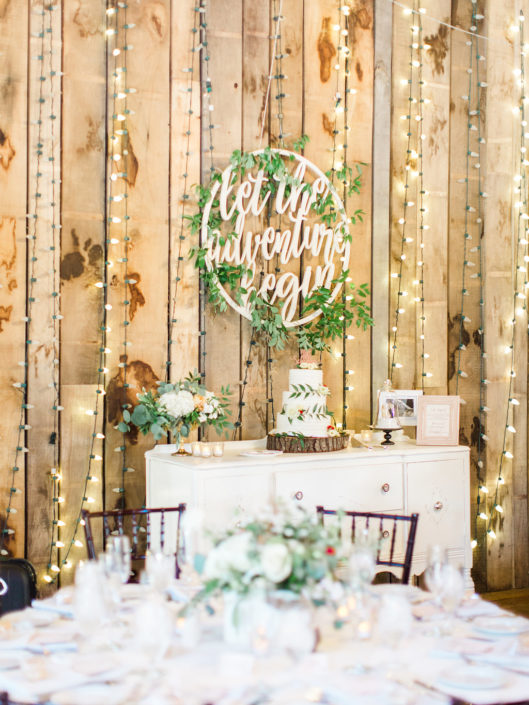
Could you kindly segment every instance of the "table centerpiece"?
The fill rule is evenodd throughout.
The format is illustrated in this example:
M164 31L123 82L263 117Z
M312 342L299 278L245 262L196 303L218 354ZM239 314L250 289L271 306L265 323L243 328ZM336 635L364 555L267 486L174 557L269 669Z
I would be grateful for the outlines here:
M338 525L322 525L314 513L310 513L300 506L290 508L282 507L276 512L264 512L256 516L245 518L235 527L214 536L214 545L208 555L195 555L195 567L203 580L203 587L191 602L195 605L209 601L212 597L222 595L224 599L224 632L226 642L240 644L249 638L247 632L255 626L256 619L268 624L275 622L275 631L281 633L280 641L290 640L289 632L297 631L297 638L311 630L307 642L314 641L314 629L311 623L310 607L336 603L343 596L343 587L337 576L337 569L345 555Z

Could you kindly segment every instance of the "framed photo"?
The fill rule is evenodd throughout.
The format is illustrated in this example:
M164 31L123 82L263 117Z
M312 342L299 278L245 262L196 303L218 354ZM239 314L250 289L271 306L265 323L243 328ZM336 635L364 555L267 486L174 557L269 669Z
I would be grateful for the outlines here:
M458 446L459 440L460 396L443 396L427 395L419 398L418 402L417 445L451 445Z
M417 407L418 399L423 395L422 390L399 390L385 391L381 390L378 394L378 401L377 424L378 426L378 419L381 415L381 410L387 399L396 400L398 416L401 426L417 426Z

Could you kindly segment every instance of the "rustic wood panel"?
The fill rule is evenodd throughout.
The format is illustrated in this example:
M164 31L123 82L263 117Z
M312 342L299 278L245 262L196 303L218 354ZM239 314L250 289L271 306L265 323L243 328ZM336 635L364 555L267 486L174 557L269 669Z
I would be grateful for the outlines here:
M343 93L343 82L344 62L338 51L340 33L333 27L340 24L340 13L338 4L332 0L327 0L320 3L309 3L305 4L304 23L304 131L310 139L304 150L305 156L325 172L329 171L333 164L333 132L335 128L340 130L336 143L343 143L345 139L343 133L343 115L335 115L336 94L338 90ZM324 382L331 390L327 408L335 413L337 421L341 422L342 396L342 340L337 340L331 345L332 352L322 356ZM303 266L310 264L314 267L314 258L304 255ZM337 151L336 159L342 158Z
M373 170L372 193L372 201L377 203L377 208L372 210L372 225L371 246L374 254L372 264L372 312L375 323L371 336L372 341L371 370L372 397L371 402L371 419L376 419L377 409L377 394L388 374L389 356L388 333L390 327L391 313L388 294L389 288L390 255L389 246L390 239L389 232L391 117L392 87L391 77L392 47L392 25L393 13L388 11L386 0L374 0L374 102L373 109L377 119L373 124L373 150L372 159L377 168Z
M9 3L0 14L0 52L2 56L2 67L0 71L0 132L0 285L0 355L2 362L0 373L0 399L5 421L0 436L0 460L2 471L0 478L0 520L3 526L12 480L12 472L19 433L21 392L12 385L24 380L24 369L20 364L24 359L25 324L22 319L25 315L26 268L26 247L27 143L26 126L27 104L28 6L23 3ZM12 497L12 505L18 512L10 516L8 527L16 532L5 539L5 549L12 555L24 555L24 509L29 498L24 495L25 473L25 459L21 456L17 463L20 468L14 479L14 486L23 492Z
M52 293L58 289L58 274L55 270L56 265L55 244L59 239L53 227L60 222L56 214L60 212L60 188L53 181L58 181L60 174L60 139L59 128L61 115L60 77L51 77L52 71L60 72L61 11L57 6L51 11L40 2L31 3L30 23L30 56L42 56L42 60L32 59L29 64L30 79L28 145L29 157L38 161L39 171L30 171L28 182L29 202L35 204L36 219L30 225L29 234L34 240L29 240L28 273L33 280L31 293L36 302L32 305L28 351L28 400L32 408L28 411L27 419L32 431L28 435L27 476L26 483L40 500L31 504L27 511L27 525L26 548L38 573L46 569L50 553L53 486L49 471L56 465L55 406L56 393L54 387L57 374L54 368L54 360L59 354L58 330L54 329L53 317L57 297Z
M409 389L414 387L416 372L415 368L416 334L415 304L411 293L413 289L412 281L416 279L416 255L417 197L416 192L417 178L411 174L416 168L416 159L412 158L411 151L417 151L417 122L412 118L410 131L412 135L409 145L410 155L407 154L408 144L408 121L404 116L416 114L416 105L411 102L409 85L412 35L410 27L415 21L405 14L401 7L394 6L393 17L392 103L393 107L391 142L391 239L390 320L390 365L393 358L394 329L397 306L405 311L398 316L397 349L394 359L399 368L393 368L393 388ZM402 248L403 226L399 221L405 217L404 236L412 238L413 242L404 244L405 259L402 268L402 276L398 278ZM412 98L417 98L417 68L414 68ZM407 163L409 167L408 188L405 188ZM398 297L398 291L407 291L409 296ZM404 209L404 200L415 204Z
M283 91L286 95L282 102L282 122L287 148L306 131L303 120L304 110L303 77L304 55L303 21L304 3L297 0L283 0L282 13L284 19L281 25L281 47L284 57L282 61L283 73L287 76L283 83ZM274 402L275 418L282 408L282 392L288 390L288 370L296 365L299 357L299 351L295 336L291 335L283 351L273 351L268 383ZM269 112L270 144L278 147L280 126L279 122L277 100L272 100ZM287 264L288 271L299 274L299 261ZM268 408L268 429L272 431L272 409ZM277 87L273 84L271 92L272 97L277 94ZM271 29L273 19L271 11Z
M373 135L374 32L373 3L363 0L353 4L349 22L349 30L351 54L348 87L357 92L346 95L348 102L348 123L350 128L346 135L347 151L347 161L354 167L355 162L362 164L362 178L361 193L347 198L347 210L349 217L358 209L364 210L363 221L351 226L353 242L350 275L356 286L366 282L372 288L371 276L372 258L371 235L373 210L365 205L372 203L373 174L372 157ZM354 370L354 375L346 376L346 382L354 387L354 391L346 393L346 401L348 406L346 427L358 431L371 423L371 337L369 331L364 332L354 326L348 332L356 337L346 342L347 368Z
M417 326L416 387L420 388L424 380L425 392L446 395L447 377L447 319L448 307L447 294L448 234L448 193L450 154L449 147L450 117L450 31L444 26L426 16L423 22L423 43L430 47L423 55L423 79L426 83L423 91L424 105L421 132L426 138L419 140L418 145L422 148L424 172L423 179L424 190L430 193L424 196L424 207L428 210L424 215L424 223L429 229L424 231L424 248L417 247L417 259L424 262L422 269L424 285L424 338L425 354L430 355L425 360L425 373L433 376L422 378L421 311L421 302L415 304ZM451 0L420 3L432 17L450 17ZM415 296L420 288L410 287L410 296ZM420 240L420 229L416 230L417 246ZM420 280L420 267L415 278ZM418 203L420 194L416 194Z
M105 21L104 7L85 0L78 4L66 3L63 17L63 60L67 70L63 78L62 149L62 170L70 176L62 181L61 280L61 312L64 317L61 323L61 399L63 408L60 440L63 503L60 518L66 523L60 537L65 546L60 559L74 561L87 555L84 548L70 548L77 524L89 463L92 433L102 431L103 412L97 416L97 426L86 411L95 409L101 339L103 291L95 287L95 283L104 279L105 227L105 120L106 86L105 38L101 31ZM103 465L101 460L93 460L90 475L98 478L99 484L90 483L90 496L97 500L90 508L101 509L103 505ZM103 456L103 439L97 439L93 447L94 455ZM62 570L61 585L72 581L73 571ZM79 540L84 541L83 529L79 530ZM100 399L99 408L101 412L104 404Z
M477 466L480 442L480 402L481 338L479 333L481 312L479 279L470 277L479 271L479 251L475 249L482 244L482 228L478 222L478 171L473 166L479 160L471 158L468 165L468 202L475 211L466 212L467 150L460 147L467 144L468 111L476 108L478 75L485 72L485 64L481 61L478 74L475 61L476 49L467 45L468 36L460 32L453 32L451 40L451 70L450 175L449 187L450 201L450 222L448 246L449 261L452 266L447 267L448 287L448 337L447 372L448 390L450 394L458 393L463 401L460 410L460 442L471 447L471 507L472 537L478 529L478 545L474 551L474 578L477 588L486 585L486 550L482 550L486 525L482 519L475 520L477 509ZM455 4L451 22L466 31L471 25L471 5ZM466 320L461 320L465 224L471 239L467 239L468 259L477 266L468 269L464 279L470 295L464 297L464 316ZM469 95L469 69L472 50L472 108L463 96ZM481 167L482 175L486 173L486 145L482 147ZM472 151L476 152L478 132L472 131ZM484 127L485 105L482 101L481 127ZM463 377L457 375L458 367L469 376ZM465 348L459 351L460 339ZM485 53L486 48L480 40L480 45ZM487 456L482 452L483 462ZM485 423L484 434L489 423ZM495 423L491 416L490 423Z
M134 27L129 31L127 41L133 48L127 55L127 86L136 90L123 105L132 111L127 120L128 138L122 140L123 160L126 166L127 198L120 202L127 207L129 244L127 268L117 260L126 256L124 220L108 231L121 242L110 250L109 259L114 262L109 281L109 299L113 307L109 321L112 330L110 340L112 353L108 355L109 378L106 401L106 456L105 465L106 505L110 507L122 500L115 489L124 486L127 507L142 506L145 500L144 469L144 452L153 445L153 439L131 432L126 439L126 456L114 450L122 444L123 436L113 428L121 417L122 403L135 404L137 392L154 385L156 379L165 374L165 364L167 355L168 267L169 137L168 120L160 120L160 116L169 114L170 0L158 0L141 4L131 4L125 21ZM122 484L122 467L125 459L127 470ZM122 168L119 161L114 169L119 172ZM118 366L126 360L127 368ZM123 346L125 334L128 345Z
M269 28L270 10L268 2L256 3L247 0L243 1L242 71L242 149L247 152L268 144L268 126L264 111L270 65L270 35L274 30L273 23L271 33ZM244 367L248 355L252 364L249 366L246 387L244 391L244 405L241 417L243 438L262 438L266 433L267 407L267 363L268 351L263 339L253 337L250 323L241 317L240 322L241 360ZM247 222L247 227L255 232L262 232L266 225L266 218L252 216ZM273 98L277 90L271 90L268 98L273 110L278 102ZM261 260L258 266L263 267ZM259 276L257 271L256 282Z
M193 3L189 3L183 13L180 8L180 3L173 1L171 7L172 16L171 41L171 123L170 152L171 158L170 171L171 175L170 212L171 223L170 244L170 296L169 327L174 342L170 347L171 370L171 380L181 380L188 372L199 368L199 319L199 274L189 259L189 252L192 245L186 222L181 218L194 212L192 187L200 182L200 51L192 52L193 36L195 49L199 44L198 32L193 33L192 28L198 28L198 19ZM188 77L189 73L183 69L194 68L191 83ZM177 15L178 23L173 20ZM189 198L185 200L186 191ZM181 281L176 282L177 275ZM191 108L192 114L187 116ZM190 135L186 134L189 127Z
M243 78L242 71L242 27L243 7L242 0L219 0L209 5L206 15L208 30L208 46L211 60L203 63L203 72L211 78L212 90L210 101L213 106L212 121L219 127L213 131L213 165L222 170L228 164L232 151L241 147ZM206 382L207 388L218 392L221 386L228 384L233 391L231 407L234 421L237 417L244 370L241 365L246 353L240 349L240 324L239 315L231 309L220 315L213 314L208 306L206 310L206 358L205 362ZM207 106L203 100L202 128L203 132L202 177L205 184L210 180L210 166Z
M487 406L495 412L487 426L487 483L491 489L496 486L505 428L505 415L508 399L510 356L504 354L505 345L510 345L512 330L510 322L512 318L512 202L514 125L512 107L518 101L513 80L514 55L512 35L509 29L514 20L514 1L508 0L500 6L494 2L486 2L486 32L492 40L488 42L486 116L494 115L494 120L486 120L487 160L487 191L489 195L485 208L485 274L487 284L485 318L487 365L487 377L490 381L487 390ZM499 500L506 509L503 515L495 513L492 527L498 536L496 540L488 540L487 573L487 588L493 590L511 587L513 579L512 463L508 460L503 463L504 488L500 490Z

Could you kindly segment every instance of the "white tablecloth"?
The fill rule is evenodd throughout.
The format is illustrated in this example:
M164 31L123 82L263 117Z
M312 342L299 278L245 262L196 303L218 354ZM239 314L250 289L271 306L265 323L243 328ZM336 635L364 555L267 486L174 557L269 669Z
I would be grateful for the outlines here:
M49 701L55 705L177 705L311 705L429 705L450 703L450 696L479 705L529 700L529 619L513 623L509 614L476 597L467 599L451 623L421 592L410 596L414 618L407 637L396 639L381 629L368 639L352 638L350 630L326 630L316 652L295 659L284 654L257 654L229 649L220 639L219 619L179 619L177 615L182 603L150 601L145 586L124 586L121 605L106 625L83 632L70 614L71 588L60 591L56 596L22 612L10 614L0 620L0 690L7 690L12 698L23 702ZM376 607L380 595L375 588L371 602Z

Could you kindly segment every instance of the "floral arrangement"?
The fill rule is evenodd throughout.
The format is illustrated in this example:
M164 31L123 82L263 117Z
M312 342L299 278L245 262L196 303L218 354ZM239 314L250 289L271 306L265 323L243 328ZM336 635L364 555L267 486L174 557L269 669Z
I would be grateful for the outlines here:
M221 387L221 395L208 391L201 382L200 375L195 371L187 376L184 380L174 383L159 382L156 390L143 391L137 394L138 402L131 413L127 408L123 412L123 420L118 426L118 430L124 432L129 431L131 422L145 435L152 433L155 439L159 440L170 432L174 434L177 442L189 435L191 429L204 424L213 427L218 433L234 427L227 417L232 413L228 410L230 387Z
M302 361L298 363L296 367L299 369L312 370L317 370L321 368L321 364L317 362L304 362Z
M325 593L321 585L331 585L337 581L336 573L343 549L338 525L323 525L314 512L310 514L300 506L290 509L283 508L279 513L269 513L245 520L239 528L230 530L219 536L213 548L207 556L196 556L195 567L204 579L203 589L197 596L197 602L222 592L231 592L243 596L255 590L282 591L320 601Z

